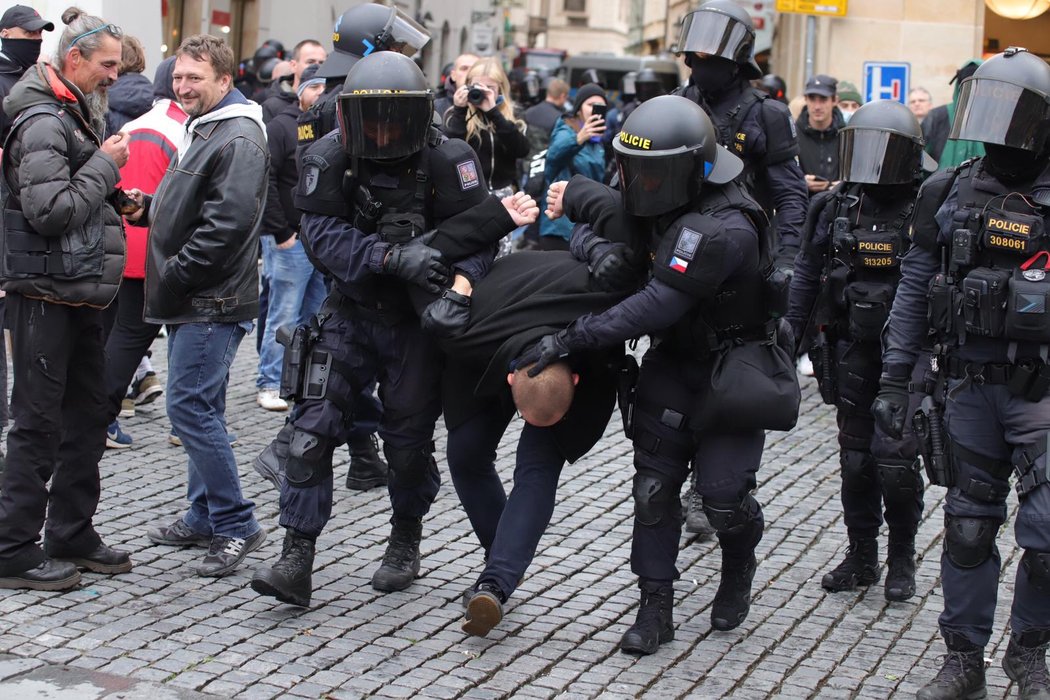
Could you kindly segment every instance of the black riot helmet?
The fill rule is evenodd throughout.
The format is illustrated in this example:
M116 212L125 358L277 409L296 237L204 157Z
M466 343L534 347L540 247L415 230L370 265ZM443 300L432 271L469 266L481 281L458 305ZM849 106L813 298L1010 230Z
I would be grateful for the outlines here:
M1023 48L1012 47L982 63L972 75L961 83L954 121L948 138L975 141L1038 153L1044 150L1050 119L1050 66Z
M283 61L286 57L286 51L283 43L276 39L271 38L262 43L262 47L270 47L274 52L274 56Z
M694 11L684 16L678 41L672 50L679 55L686 52L688 65L688 55L694 52L727 59L741 65L744 76L750 79L759 79L763 74L754 59L755 33L753 22L749 14L732 0L707 0Z
M632 100L636 94L636 80L638 73L637 71L630 71L625 73L621 79L621 96L626 103Z
M703 183L725 184L737 177L743 169L743 161L717 144L717 135L708 115L693 101L680 96L665 95L656 97L638 106L628 117L613 144L618 164L624 205L627 212L640 216L657 216L684 206L697 197Z
M422 71L411 58L398 52L384 51L366 56L358 61L347 76L342 94L338 97L337 114L344 150L352 157L380 160L397 159L416 153L425 147L433 115L433 94Z
M635 80L636 94L639 103L667 93L663 85L656 73L651 68L644 68L637 73Z
M604 75L599 71L597 69L589 68L582 73L577 81L576 87L578 87L591 83L597 84L604 89L606 87Z
M925 144L919 122L905 105L895 100L880 100L864 104L853 114L848 123L839 133L840 179L848 182L881 185L907 184L915 181L922 169L932 173L936 168L936 163L923 149Z
M759 88L767 93L770 97L783 103L788 105L787 90L786 82L780 76L773 74L767 74L761 78Z
M344 78L359 59L378 51L393 51L411 56L421 49L430 39L429 31L396 8L374 3L365 3L351 8L343 13L337 20L333 35L333 49L315 76L322 78Z

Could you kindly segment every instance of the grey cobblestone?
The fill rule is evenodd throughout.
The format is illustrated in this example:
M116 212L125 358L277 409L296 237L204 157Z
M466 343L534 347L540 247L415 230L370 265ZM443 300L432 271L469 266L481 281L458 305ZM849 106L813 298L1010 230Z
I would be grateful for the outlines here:
M462 635L460 593L475 577L483 559L447 478L426 522L421 576L408 591L382 596L368 582L385 548L388 515L385 491L347 492L339 486L348 455L341 448L336 455L336 496L332 522L319 540L312 607L305 611L258 597L247 586L253 568L275 560L281 548L276 493L251 470L250 461L280 427L284 417L257 409L254 402L254 337L249 337L238 354L230 387L228 420L241 441L236 453L245 490L270 538L242 569L221 580L198 579L193 572L201 550L155 547L145 537L146 528L177 518L184 506L184 455L167 444L168 427L162 399L121 424L136 439L133 449L107 452L101 466L104 496L95 522L106 542L132 550L135 568L126 575L107 577L88 573L80 590L64 594L0 591L0 654L0 683L51 663L225 697L250 698L612 698L906 698L934 674L942 651L935 624L943 601L937 587L942 528L943 489L930 488L916 546L920 554L916 599L902 604L887 604L879 587L828 596L819 586L821 574L838 562L847 545L839 505L838 464L833 415L806 382L802 416L795 432L769 433L758 498L764 505L768 529L758 551L760 562L750 617L737 631L722 633L711 630L709 616L720 564L716 543L685 538L678 564L683 576L676 584L676 638L651 657L637 658L618 653L617 642L636 614L637 598L628 560L632 519L630 445L618 431L618 416L592 453L563 470L557 508L524 583L507 604L503 621L486 640ZM1009 527L998 540L1004 563L996 631L989 649L989 698L1005 698L1014 691L999 667L1005 644L1009 596L1018 553ZM500 472L509 487L517 425L496 453ZM157 342L153 356L163 375L165 343ZM444 433L439 429L437 458L443 465Z

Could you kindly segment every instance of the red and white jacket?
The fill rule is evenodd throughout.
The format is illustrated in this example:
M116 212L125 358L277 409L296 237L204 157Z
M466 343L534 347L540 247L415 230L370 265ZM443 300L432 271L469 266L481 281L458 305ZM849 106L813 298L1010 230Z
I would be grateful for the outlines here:
M166 99L157 100L149 112L127 123L122 130L130 136L128 161L121 170L121 186L124 190L137 188L148 194L154 194L185 135L185 124L189 116L176 102ZM127 253L124 277L143 280L147 245L148 228L126 223Z

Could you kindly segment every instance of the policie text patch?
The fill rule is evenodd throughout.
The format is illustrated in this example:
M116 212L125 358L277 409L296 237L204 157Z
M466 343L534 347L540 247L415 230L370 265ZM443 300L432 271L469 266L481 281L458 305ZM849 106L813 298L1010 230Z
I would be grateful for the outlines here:
M480 180L474 160L469 160L457 164L456 166L460 181L461 190L466 191L476 188L480 185Z

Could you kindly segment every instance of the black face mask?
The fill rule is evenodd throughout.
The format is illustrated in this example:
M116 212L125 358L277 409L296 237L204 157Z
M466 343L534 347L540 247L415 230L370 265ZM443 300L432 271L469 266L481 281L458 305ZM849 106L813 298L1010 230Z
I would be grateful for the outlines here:
M7 55L19 63L24 67L28 68L38 61L41 50L42 40L4 38L2 41L2 52Z
M1047 155L1044 151L1039 153L995 144L985 144L985 165L989 173L998 180L1005 182L1020 182L1034 179L1047 164Z
M735 62L719 57L710 57L702 59L693 56L690 61L691 73L691 82L699 88L704 94L711 95L718 94L733 84L739 73L740 68Z

